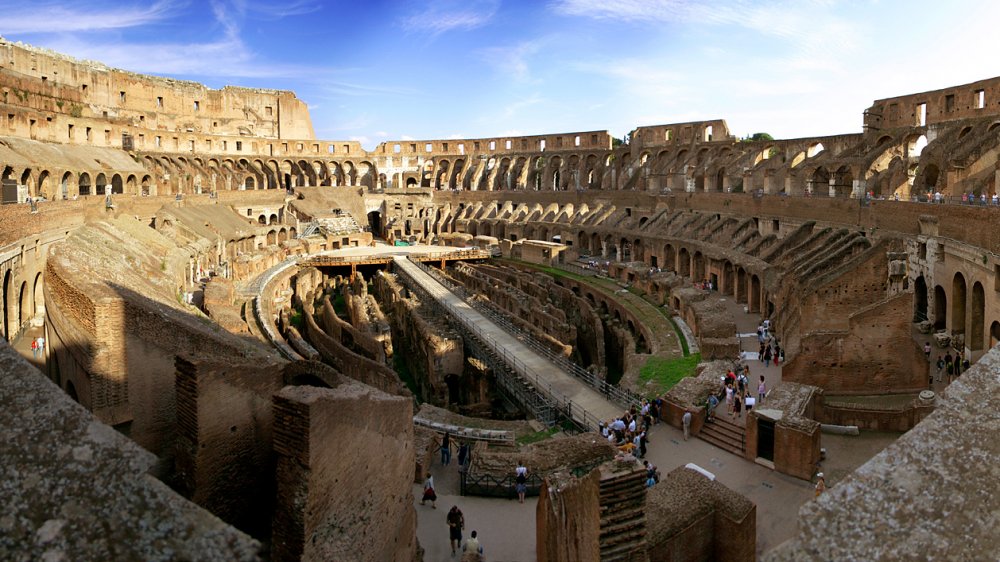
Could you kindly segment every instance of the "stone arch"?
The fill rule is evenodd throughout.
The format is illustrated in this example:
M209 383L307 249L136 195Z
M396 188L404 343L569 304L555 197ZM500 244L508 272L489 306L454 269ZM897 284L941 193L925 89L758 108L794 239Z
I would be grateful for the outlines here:
M81 172L79 176L78 181L78 192L80 196L86 196L91 195L91 179L89 174L85 172Z
M696 281L700 282L706 278L706 260L704 256L700 251L696 251L693 256L693 267L692 278Z
M928 288L923 275L919 275L914 282L914 307L913 322L920 322L928 320Z
M271 230L267 232L266 239L268 245L276 245L277 241L277 234L275 230Z
M761 311L761 281L757 274L752 274L750 281L749 304L749 312L760 313Z
M936 285L934 289L934 302L935 306L934 329L938 331L942 331L946 330L947 324L947 297L946 292L942 286Z
M47 199L54 199L49 190L50 177L51 175L47 169L40 172L37 182L37 185L35 191L35 196L44 197Z
M10 304L10 293L12 282L12 272L8 270L4 273L3 288L3 293L2 297L3 301L3 335L9 342L11 339L10 321L12 312Z
M970 304L969 316L970 316L969 336L966 340L966 345L973 351L979 351L983 350L985 337L985 292L982 284L977 280L973 286Z
M845 165L837 169L834 176L833 193L831 193L832 196L841 197L848 197L852 195L853 187L854 175L849 166Z
M18 317L17 329L20 329L30 318L27 314L32 303L32 300L28 291L28 286L26 281L22 281L18 295L18 308L17 319Z
M67 171L63 175L60 181L59 188L59 198L65 200L69 198L69 192L70 182L72 181L73 175L71 172Z
M116 194L124 194L124 183L121 175L116 173L112 176L111 185L111 193Z
M99 173L95 180L95 194L100 195L106 194L108 184L105 173Z
M277 223L278 221L278 215L275 213L273 213L269 215L268 220L268 225L272 225Z
M125 189L127 194L133 195L137 195L137 177L133 174L129 174L125 182Z
M687 249L682 247L678 253L678 258L677 273L682 276L691 276L691 258Z
M663 253L664 258L662 268L668 271L676 271L676 258L674 246L670 243L665 243Z
M44 295L42 283L42 273L38 272L35 276L32 288L32 317L38 316L44 309Z
M996 321L992 321L990 328L990 350L1000 342L1000 322Z
M951 310L952 314L951 321L951 334L964 334L966 323L966 297L967 285L964 277L960 272L956 272L953 278L951 300Z
M829 185L830 174L823 165L816 168L808 181L808 186L811 193L826 195Z

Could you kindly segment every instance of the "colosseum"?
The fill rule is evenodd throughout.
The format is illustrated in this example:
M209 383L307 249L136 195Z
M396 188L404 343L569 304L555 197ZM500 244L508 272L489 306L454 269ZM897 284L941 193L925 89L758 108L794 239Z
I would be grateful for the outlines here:
M134 73L0 39L0 119L2 326L0 558L7 560L449 560L444 517L457 504L486 547L462 560L748 560L995 559L1000 540L998 415L990 407L1000 388L1000 207L1000 78L885 99L859 109L861 133L798 139L735 138L723 119L636 127L622 143L603 130L533 136L386 141L367 151L359 142L316 139L308 107L290 91L222 87ZM739 416L707 411L729 369L747 367L758 404ZM637 452L601 436L629 409L649 425L649 459L661 469L648 475ZM423 495L428 474L436 478L437 502ZM518 507L515 490L523 484L529 505ZM514 482L517 466L527 466L530 479Z

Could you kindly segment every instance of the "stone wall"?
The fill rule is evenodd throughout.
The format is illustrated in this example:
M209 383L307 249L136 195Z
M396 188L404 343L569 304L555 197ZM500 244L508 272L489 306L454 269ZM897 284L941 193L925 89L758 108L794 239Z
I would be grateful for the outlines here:
M274 561L321 560L342 560L410 562L416 558L416 516L411 485L414 463L412 404L410 399L388 395L356 382L345 381L332 389L312 387L286 387L274 397L275 422L274 446L277 457L277 507L274 518L272 553Z
M992 558L1000 545L992 515L1000 511L1000 495L990 492L995 487L996 469L993 459L1000 457L1000 446L994 435L1000 416L995 408L983 408L984 398L1000 395L1000 350L993 349L948 388L932 414L816 500L806 503L799 511L799 530L795 538L763 557L766 561L875 559L902 558L935 560Z
M751 561L756 559L756 506L743 496L714 480L710 480L700 473L684 467L678 467L662 478L660 482L648 490L646 499L649 558L651 562L675 562L692 560Z
M0 558L11 560L77 559L82 560L161 560L181 558L192 560L260 560L260 544L182 497L149 474L157 458L101 422L56 387L4 342L0 342L0 427L4 427L4 439L0 440L0 468L5 476L0 481L5 520L0 537Z
M546 479L536 506L536 553L538 562L597 562L600 558L600 506L599 501L600 473L595 470L580 478L573 477L565 473L555 474Z
M178 356L176 360L176 397L177 405L175 478L178 490L192 500L228 522L256 536L267 536L274 499L274 457L272 449L273 418L271 396L283 387L282 370L283 362L268 364L190 360Z

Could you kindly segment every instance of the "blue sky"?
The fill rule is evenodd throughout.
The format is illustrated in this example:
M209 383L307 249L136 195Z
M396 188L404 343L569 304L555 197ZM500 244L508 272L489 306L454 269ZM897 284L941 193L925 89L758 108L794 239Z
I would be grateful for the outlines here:
M940 88L1000 75L1000 35L992 28L1000 18L1000 1L776 0L758 3L741 0L430 0L425 2L376 0L262 2L257 0L130 1L36 0L17 2L0 1L0 35L128 70L195 80L217 88L227 84L290 89L310 105L316 136L325 139L356 139L369 149L385 139L481 137L608 129L617 137L637 126L724 117L736 136L765 131L781 138L860 132L862 112L874 99Z

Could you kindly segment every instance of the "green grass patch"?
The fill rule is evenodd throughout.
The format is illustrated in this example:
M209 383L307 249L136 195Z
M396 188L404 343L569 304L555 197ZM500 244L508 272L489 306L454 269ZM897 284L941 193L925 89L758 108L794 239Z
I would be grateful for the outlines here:
M295 329L301 333L303 329L304 319L302 310L298 308L294 308L290 313L289 318L289 322Z
M524 435L516 439L516 443L519 445L525 445L545 440L551 437L562 429L560 426L555 426L544 430Z
M640 371L640 383L652 382L656 385L655 392L660 393L670 389L682 378L693 375L697 366L701 359L700 352L683 357L670 359L658 357L650 357Z
M677 324L674 321L668 314L664 313L664 315L668 320L673 328L676 335L681 345L684 357L690 356L690 352L688 344L687 339L681 331Z
M337 292L334 296L332 303L335 312L339 317L343 319L347 319L348 317L345 298L342 292Z

